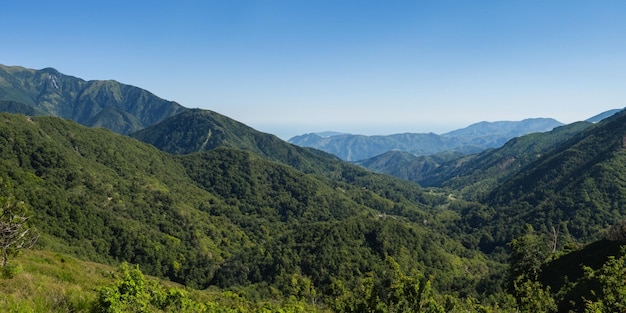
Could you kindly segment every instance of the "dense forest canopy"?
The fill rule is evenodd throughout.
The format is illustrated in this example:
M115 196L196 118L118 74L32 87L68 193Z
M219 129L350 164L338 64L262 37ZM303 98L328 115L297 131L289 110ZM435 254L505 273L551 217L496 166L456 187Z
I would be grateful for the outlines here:
M448 273L448 278L437 283L441 288L450 289L455 277L463 277L463 268L477 268L477 279L486 274L488 260L479 253L471 252L441 233L436 216L447 199L444 194L427 193L416 185L389 177L370 173L353 165L340 164L335 180L316 174L306 174L286 165L240 150L226 147L184 156L169 155L141 142L101 129L91 129L57 118L2 114L1 139L3 196L12 195L27 202L36 217L32 222L44 234L38 247L74 254L101 262L127 261L141 265L146 272L199 288L215 285L225 287L270 284L283 291L284 280L297 273L312 280L322 297L333 281L340 280L355 288L364 273L384 271L385 257L394 256L405 271L418 270L429 274ZM460 286L470 292L471 282Z

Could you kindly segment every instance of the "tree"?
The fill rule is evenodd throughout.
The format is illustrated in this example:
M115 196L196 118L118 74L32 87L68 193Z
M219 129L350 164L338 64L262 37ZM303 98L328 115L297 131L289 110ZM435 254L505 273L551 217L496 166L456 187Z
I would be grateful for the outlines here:
M547 257L549 249L549 244L546 237L542 236L536 234L532 226L527 225L525 234L518 238L512 240L510 244L512 251L510 259L509 280L510 287L520 310L526 312L553 312L557 309L555 300L552 298L549 287L545 288L538 280L542 265Z
M111 286L106 286L98 289L98 296L92 308L92 312L98 313L121 312L192 312L196 313L207 312L207 308L204 304L191 299L187 291L177 288L165 288L156 281L147 279L137 265L132 266L127 263L122 263L118 270L118 280ZM219 306L213 310L209 310L209 312L222 312Z
M9 257L17 254L20 250L32 247L38 238L38 233L34 228L30 228L28 224L29 219L26 206L23 201L18 201L13 197L0 197L0 249L2 249L2 258L1 263L2 267L7 266Z
M626 220L621 220L614 224L606 230L605 235L604 233L604 238L611 241L626 242Z
M549 244L545 237L536 233L531 225L526 225L525 234L511 241L510 246L512 251L509 262L510 264L510 281L511 283L516 279L521 276L525 277L532 280L536 280L540 271L541 266L549 254Z
M600 269L596 270L586 266L583 268L585 272L585 278L589 281L597 280L600 285L599 290L593 290L592 295L597 299L593 300L586 300L586 305L585 312L601 313L608 312L626 312L626 248L622 247L619 257L609 256L608 260Z
M352 313L359 312L382 313L409 312L442 313L446 311L434 298L430 280L420 273L415 271L410 275L407 275L402 272L397 262L392 257L387 256L385 261L389 267L389 272L377 277L372 273L362 280L360 285L355 292L351 292L347 291L341 282L333 282L336 299L330 303L333 310L338 313ZM382 293L377 292L377 288L382 288ZM390 284L388 286L382 281L386 281Z
M513 283L514 285L514 296L517 302L518 308L521 312L557 312L557 306L556 302L552 296L551 291L549 286L544 288L544 286L539 282L522 275L517 277Z

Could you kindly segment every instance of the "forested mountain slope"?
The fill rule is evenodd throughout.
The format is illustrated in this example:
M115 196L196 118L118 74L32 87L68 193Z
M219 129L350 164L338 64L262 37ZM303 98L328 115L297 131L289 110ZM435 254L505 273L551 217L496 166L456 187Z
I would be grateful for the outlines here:
M601 230L608 225L612 225L626 216L625 206L626 200L626 150L624 146L626 135L626 112L622 112L583 130L556 148L545 154L489 193L483 202L493 210L490 216L475 220L473 227L494 236L484 241L499 244L503 244L519 233L526 223L545 233L558 232L563 242L570 240L585 242L597 237Z
M144 271L196 288L217 287L246 294L251 299L297 299L315 306L320 298L335 312L376 311L395 312L414 299L427 301L435 311L489 311L475 300L512 311L550 311L574 298L578 309L604 299L598 293L586 303L579 295L580 287L588 296L591 289L583 284L592 280L594 289L603 281L578 274L574 286L551 276L549 270L587 252L567 256L566 252L600 237L606 227L625 219L626 185L626 113L622 112L597 124L575 123L548 132L515 138L499 149L461 158L453 153L416 158L398 151L381 156L372 164L381 169L392 164L418 164L420 171L411 174L408 168L395 169L435 188L423 189L414 183L385 175L376 174L321 151L298 147L211 111L186 109L136 88L111 81L86 82L48 69L39 71L0 66L0 109L29 115L0 114L0 202L23 201L32 212L32 222L42 235L36 248L65 253L105 263L126 261L140 265ZM138 140L99 128L89 128L55 117L64 113L86 125L107 127L123 133L154 125L133 134ZM606 256L592 270L603 271L602 264L614 264ZM556 293L542 287L568 288ZM410 292L427 295L423 299Z
M427 186L447 187L457 190L462 190L464 195L476 195L493 189L510 177L524 170L525 166L529 164L558 147L566 141L591 125L585 122L578 122L555 128L550 132L535 133L513 138L501 147L496 149L490 149L475 155L467 156L454 160L443 162L435 170L421 174L421 179L415 180L422 185Z
M396 177L415 182L419 182L424 179L428 179L431 175L435 175L441 166L451 161L461 160L465 157L471 158L473 155L468 156L462 153L453 151L444 152L426 156L419 156L406 152L397 150L393 150L371 158L359 161L354 163L366 168L374 172L387 174Z
M413 181L427 187L443 187L451 189L467 198L476 199L485 193L490 191L510 177L523 170L525 166L557 147L561 144L592 124L585 122L579 122L555 128L551 131L543 133L534 133L512 139L498 149L489 149L477 154L466 155L450 152L426 156L416 156L400 151L392 151L376 157L358 162L357 164L374 171Z
M322 176L336 182L342 182L356 185L397 200L405 198L409 198L420 203L429 203L423 191L415 184L385 175L375 174L358 166L342 161L334 155L315 149L299 147L284 141L273 135L257 131L250 127L218 113L207 110L193 109L174 116L159 123L130 135L135 138L153 145L166 152L177 154L190 154L201 151L208 151L221 147L231 148L251 152L268 160L283 163L303 172Z
M385 273L387 256L394 257L405 272L415 270L439 277L434 283L439 290L461 290L475 294L477 284L488 276L489 268L497 268L480 253L468 250L442 233L434 204L447 201L443 195L426 195L415 185L401 183L387 176L375 175L353 166L344 167L337 180L302 172L246 151L225 147L201 153L173 156L133 139L102 129L92 129L56 118L0 114L0 162L1 196L12 196L26 203L32 210L34 223L43 235L38 247L71 253L102 262L125 261L140 264L146 272L196 287L215 285L226 287L256 286L267 292L270 285L285 293L294 273L310 281L323 295L333 282L341 281L347 287L355 289L366 272ZM473 275L469 276L463 271L471 267Z
M13 66L5 66L0 64L0 100L11 101L30 107L38 114L55 116L73 120L87 126L105 127L119 133L129 133L146 127L185 110L185 108L174 102L164 100L145 90L110 80L104 81L99 80L87 81L60 73L56 70L51 68L36 70ZM3 111L13 113L31 113L15 105L9 106L3 103L0 107Z
M321 173L332 172L335 168L344 166L345 162L341 162L335 156L315 149L303 148L290 144L271 134L260 132L244 124L218 113L208 110L192 109L172 117L152 126L132 134L132 137L153 145L165 152L176 154L186 154L211 150L220 147L229 147L252 152L268 159L286 164L308 173L314 172Z

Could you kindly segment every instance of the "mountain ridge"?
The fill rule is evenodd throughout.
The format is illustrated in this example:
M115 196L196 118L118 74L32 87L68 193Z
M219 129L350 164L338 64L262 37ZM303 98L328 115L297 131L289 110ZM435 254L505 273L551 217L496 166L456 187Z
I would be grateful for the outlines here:
M374 174L356 166L339 161L338 176L305 173L280 162L271 161L253 152L222 146L207 151L181 155L168 154L150 145L106 129L90 128L55 117L33 117L0 113L0 183L7 188L0 189L0 197L13 196L29 204L34 216L33 221L42 234L41 247L104 262L126 261L141 265L148 273L196 288L244 286L265 283L279 287L295 273L306 276L321 290L326 290L333 279L340 279L356 287L356 279L368 271L384 272L386 256L397 258L404 269L412 269L427 273L445 273L451 279L435 282L438 287L448 289L464 267L477 268L475 279L480 280L489 261L481 254L468 251L442 233L430 231L437 226L433 204L446 200L444 195L425 194L418 186L389 176ZM331 232L332 238L317 238ZM429 219L430 224L414 223ZM470 293L470 283L463 287ZM348 265L351 271L341 270ZM452 265L443 260L454 260Z
M498 234L485 241L485 246L506 242L520 233L527 223L542 232L549 233L553 229L565 238L574 238L582 242L597 239L603 228L618 222L626 216L623 206L626 201L626 178L626 152L624 145L626 134L626 110L621 112L583 129L537 158L515 174L485 193L481 202L492 209L491 217L471 226L475 228L491 228L493 224L509 224L509 230Z
M174 154L189 154L211 150L220 147L229 147L252 152L264 157L269 160L280 162L293 167L306 173L314 173L322 174L319 167L331 173L345 166L336 156L316 149L300 147L286 142L274 135L258 131L244 124L213 111L200 109L190 109L142 130L128 135L134 138L152 145L163 151Z
M106 127L116 132L125 134L148 126L187 109L177 103L159 98L150 92L134 86L123 84L113 80L96 80L86 81L76 77L63 74L53 68L45 68L40 70L28 69L23 67L0 65L0 100L17 102L31 107L40 114L56 116L76 121L86 126ZM2 109L12 113L24 113L23 108L19 111L14 107L3 106Z
M508 254L522 236L552 235L554 250L598 239L605 227L617 223L626 217L626 116L625 111L593 124L581 122L558 127L546 133L536 133L510 139L504 146L471 156L461 156L456 151L418 158L429 175L442 168L436 188L422 189L418 184L368 171L323 151L298 147L209 110L185 109L133 134L145 142L101 128L89 128L59 117L0 113L0 200L11 196L28 204L34 214L32 221L42 233L39 247L110 263L125 261L141 265L146 272L197 288L214 287L249 293L257 299L279 294L287 297L325 297L329 302L348 296L361 301L360 291L386 298L399 281L409 287L424 286L438 290L448 304L468 303L480 299L510 305L514 295L504 293ZM129 129L139 121L136 115L113 105L104 107L97 103L101 99L120 104L129 93L116 81L100 81L85 91L73 114ZM70 93L49 92L80 81L48 76L54 69L44 69L39 87L46 89L41 102L51 104ZM381 162L414 162L412 153L392 151L381 156ZM25 102L2 99L0 105L12 110L39 113ZM11 89L3 88L0 95L27 101L32 94L10 94ZM533 285L531 292L542 292L541 285ZM420 273L424 276L403 276L399 273ZM18 67L6 71L25 72ZM547 260L537 259L537 267ZM399 140L410 138L406 133Z
M609 110L598 114L585 120L586 122L595 123L599 122L600 121L616 114L623 110L624 109L612 109L614 110Z
M444 187L462 191L461 194L465 195L474 194L481 190L489 190L524 168L529 163L556 147L592 124L587 122L579 122L557 127L547 133L534 133L514 138L508 141L502 147L489 149L476 154L464 155L459 153L449 152L426 156L416 156L406 152L394 151L356 163L376 172L387 174L416 182L425 187ZM396 156L400 154L405 155L402 157Z
M382 136L373 136L342 134L326 137L320 136L314 133L292 137L288 142L299 145L319 149L336 155L345 161L360 161L394 150L405 151L417 155L430 155L447 151L456 151L466 154L477 153L486 149L500 146L510 139L525 134L535 132L548 131L563 124L551 118L530 118L519 121L479 122L464 128L440 135L433 133L405 133Z

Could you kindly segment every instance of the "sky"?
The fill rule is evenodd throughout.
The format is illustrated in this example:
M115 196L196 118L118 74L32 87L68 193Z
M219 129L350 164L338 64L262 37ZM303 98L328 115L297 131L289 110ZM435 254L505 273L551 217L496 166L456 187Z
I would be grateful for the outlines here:
M529 0L458 0L370 1L316 0L198 1L184 0L36 1L22 0L3 2L0 23L0 64L38 69L52 67L65 74L88 80L111 79L148 90L162 98L175 101L186 107L209 109L284 139L308 132L335 131L369 135L383 135L408 132L428 132L443 133L482 121L521 120L526 118L549 117L567 123L586 119L603 111L626 107L626 0L561 1Z

